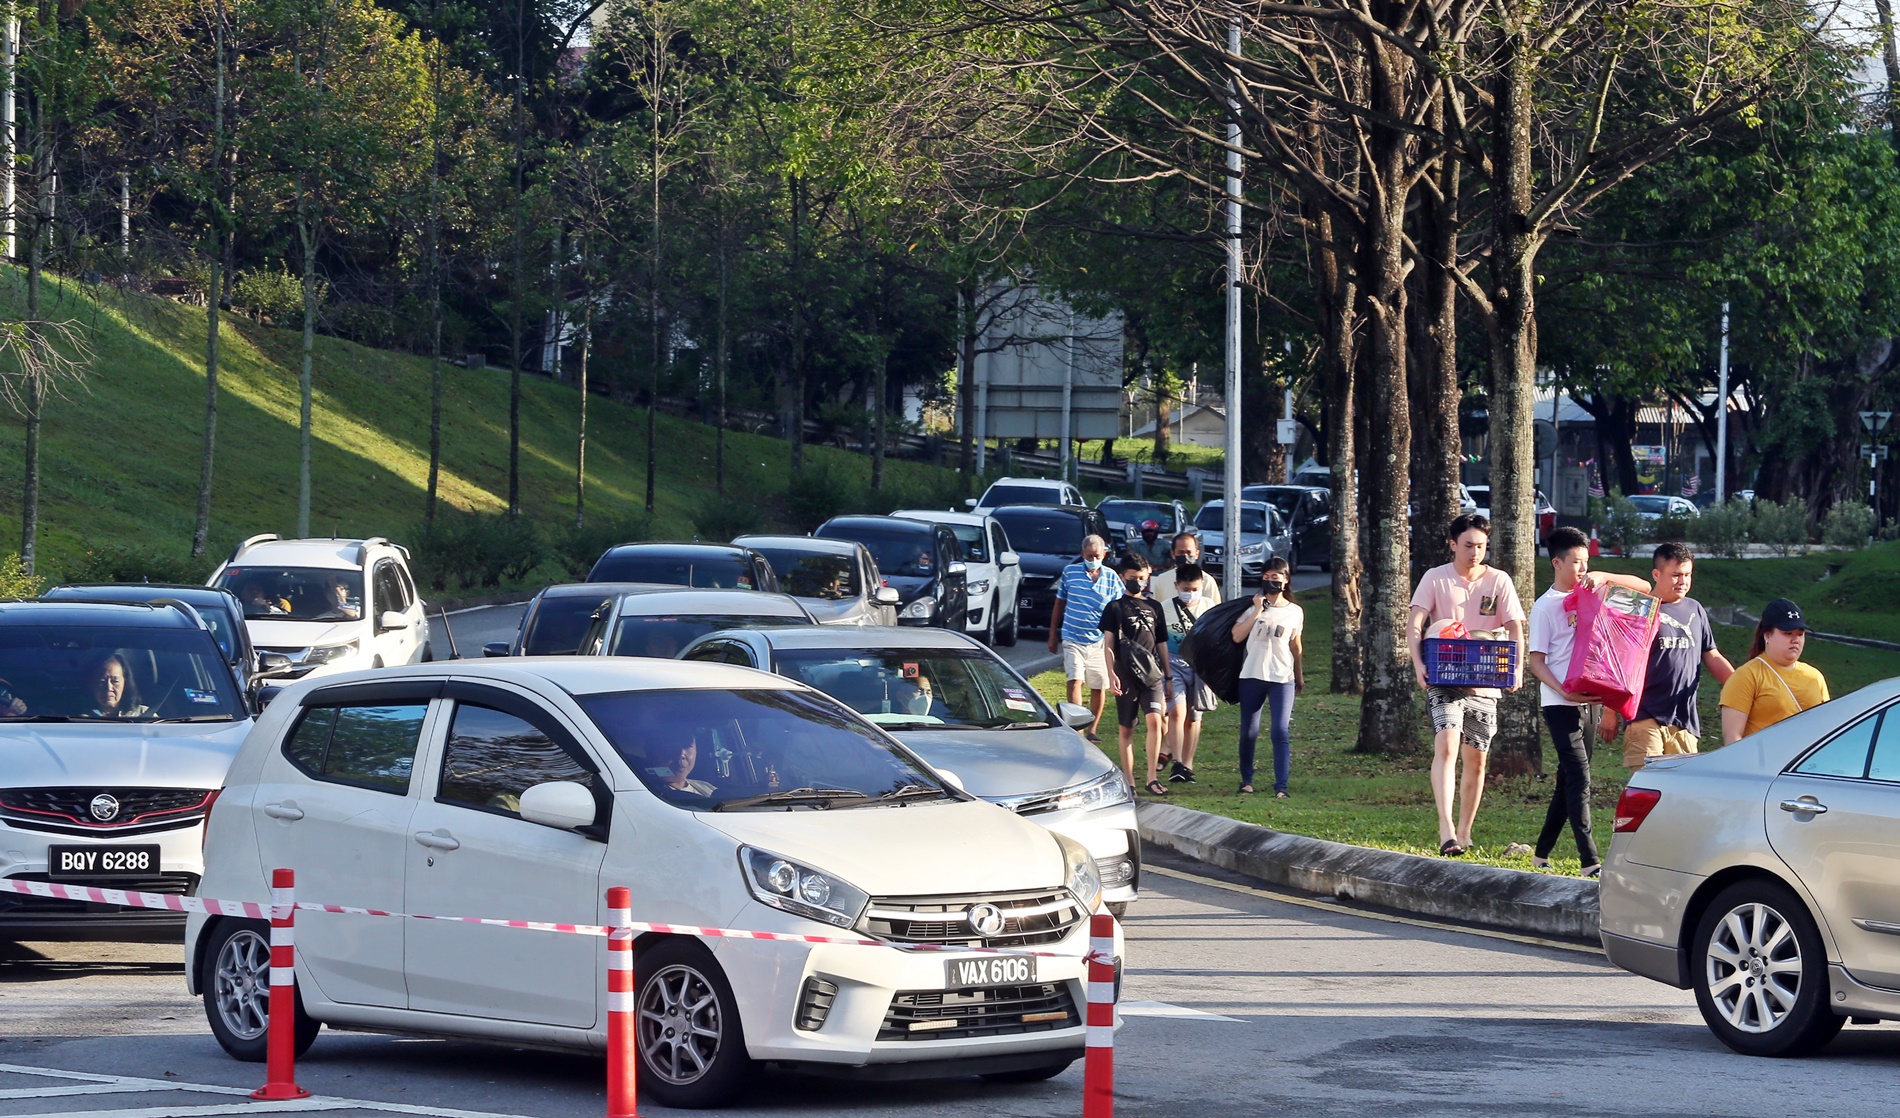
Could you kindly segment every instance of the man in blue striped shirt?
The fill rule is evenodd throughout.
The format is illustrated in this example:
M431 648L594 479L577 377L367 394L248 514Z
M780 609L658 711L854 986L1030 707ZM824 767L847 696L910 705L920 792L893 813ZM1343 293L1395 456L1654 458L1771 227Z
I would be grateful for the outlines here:
M1084 539L1079 562L1066 566L1058 580L1048 640L1049 652L1062 651L1069 703L1080 703L1084 683L1090 688L1089 705L1094 717L1084 735L1091 741L1100 741L1098 731L1109 684L1100 621L1107 605L1125 594L1121 579L1104 567L1108 547L1102 538L1091 534Z

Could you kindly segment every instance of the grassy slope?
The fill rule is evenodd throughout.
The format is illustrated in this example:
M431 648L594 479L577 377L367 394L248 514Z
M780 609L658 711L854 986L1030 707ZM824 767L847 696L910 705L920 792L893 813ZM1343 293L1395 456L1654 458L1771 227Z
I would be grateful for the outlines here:
M1710 606L1738 605L1757 617L1766 602L1778 597L1789 597L1801 606L1810 623L1822 631L1900 642L1900 542L1889 542L1855 552L1825 552L1796 557L1738 560L1703 558L1696 560L1692 595ZM1649 577L1651 563L1646 559L1598 559L1598 567Z
M57 572L87 548L114 545L181 556L187 553L195 517L204 406L204 310L77 284L49 285L47 318L77 320L88 327L98 357L87 383L47 402L42 449L41 569ZM316 350L312 528L318 533L405 535L421 517L428 468L429 362L323 337ZM212 542L217 555L251 533L294 531L298 467L298 332L224 318ZM447 369L441 494L456 507L493 512L506 504L508 377L505 371ZM523 380L522 501L529 515L550 526L572 524L577 393L532 376ZM644 505L646 412L595 397L589 410L589 521L622 519ZM655 535L690 536L693 513L712 492L713 429L661 414ZM778 439L728 433L729 491L769 505L786 491L789 446ZM13 551L20 505L23 428L16 418L0 427L0 513L9 522L0 551ZM18 269L0 268L0 314L13 319L24 311L24 279ZM812 446L812 462L854 477L869 471L867 458ZM928 467L892 461L888 471L892 484L920 483Z

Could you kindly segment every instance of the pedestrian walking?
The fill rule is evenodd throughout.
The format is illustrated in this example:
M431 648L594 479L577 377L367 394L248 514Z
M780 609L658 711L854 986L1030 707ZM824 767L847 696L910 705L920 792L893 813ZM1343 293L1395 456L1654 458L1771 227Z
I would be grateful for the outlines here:
M1495 734L1497 701L1502 692L1496 687L1469 688L1428 685L1422 649L1426 626L1441 622L1456 622L1473 639L1509 639L1523 648L1526 616L1509 574L1485 564L1490 527L1488 518L1473 513L1457 516L1448 526L1447 541L1453 561L1426 571L1412 597L1407 639L1419 688L1426 691L1435 735L1430 777L1441 839L1440 854L1458 857L1473 845L1472 832L1483 792L1488 750ZM1507 690L1516 691L1521 685L1525 656L1519 655L1517 673Z
M1169 546L1162 544L1159 537L1160 525L1157 520L1147 519L1140 524L1137 537L1129 541L1125 551L1140 556L1149 563L1151 572L1168 567L1173 562Z
M1797 604L1781 597L1764 606L1746 662L1736 669L1721 690L1720 699L1724 744L1729 744L1831 699L1823 674L1800 660L1805 644L1807 627Z
M1539 681L1542 715L1557 751L1557 776L1545 820L1533 850L1533 866L1547 870L1549 858L1566 823L1570 826L1582 867L1582 877L1596 877L1601 870L1601 858L1594 840L1590 807L1590 756L1583 727L1585 708L1595 702L1590 697L1569 692L1564 686L1575 644L1577 611L1565 607L1566 598L1580 585L1591 592L1606 584L1622 585L1648 594L1649 584L1637 577L1589 571L1588 538L1574 526L1554 528L1546 545L1553 570L1553 585L1535 601L1529 617L1528 668Z
M1176 595L1177 571L1184 566L1200 567L1201 547L1198 537L1193 532L1183 531L1174 536L1171 543L1172 568L1154 575L1151 580L1151 593L1158 601ZM1210 606L1221 604L1222 596L1218 578L1204 577L1201 584L1201 599Z
M1275 798L1288 799L1290 760L1290 726L1295 695L1304 688L1303 651L1303 610L1292 601L1291 572L1285 559L1277 557L1268 560L1263 570L1263 583L1252 607L1235 622L1230 635L1234 643L1247 645L1239 680L1241 713L1239 750L1240 794L1253 794L1254 762L1263 708L1270 714Z
M1624 765L1631 770L1641 769L1651 757L1698 752L1700 728L1698 698L1701 672L1706 668L1719 684L1726 684L1736 669L1717 648L1709 616L1702 604L1688 596L1693 583L1694 557L1687 545L1671 542L1657 546L1651 563L1655 594L1661 603L1658 629L1650 649L1644 687L1635 716L1624 730ZM1617 728L1616 714L1606 711L1598 732L1606 742L1614 739Z
M1200 618L1212 605L1202 597L1202 586L1207 581L1201 568L1192 564L1181 564L1173 570L1173 595L1159 599L1166 627L1172 689L1164 719L1171 769L1169 783L1195 783L1194 766L1205 712L1213 709L1217 702L1211 690L1201 683L1193 668L1180 654L1182 645Z
M1100 742L1099 729L1109 683L1103 652L1103 635L1100 624L1104 608L1125 593L1122 580L1103 567L1108 545L1099 535L1088 535L1083 542L1080 561L1067 565L1058 577L1048 639L1049 652L1062 652L1068 702L1081 704L1084 685L1089 689L1089 707L1094 717L1084 735L1092 742Z
M1166 743L1161 720L1172 692L1166 661L1165 625L1160 606L1145 595L1151 564L1138 554L1130 553L1119 564L1124 593L1105 607L1099 624L1104 640L1104 657L1110 689L1116 697L1119 759L1130 788L1135 787L1133 740L1136 723L1144 724L1146 773L1142 787L1155 797L1167 795L1167 789L1157 778L1159 756Z

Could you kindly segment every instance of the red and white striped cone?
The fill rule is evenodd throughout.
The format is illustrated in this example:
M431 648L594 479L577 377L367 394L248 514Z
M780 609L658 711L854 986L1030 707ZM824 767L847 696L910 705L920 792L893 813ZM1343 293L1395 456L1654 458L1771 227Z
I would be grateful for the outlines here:
M1091 917L1091 934L1087 994L1083 1118L1112 1118L1114 1097L1113 1054L1116 1002L1114 952L1115 918L1103 912Z
M607 1118L636 1118L636 1042L635 985L630 890L624 887L613 887L607 893L608 909L607 993L608 1011L607 1038Z
M294 1075L295 1041L294 913L294 872L288 868L273 869L267 1043L267 1083L249 1096L259 1100L284 1100L310 1097L310 1093L296 1084Z

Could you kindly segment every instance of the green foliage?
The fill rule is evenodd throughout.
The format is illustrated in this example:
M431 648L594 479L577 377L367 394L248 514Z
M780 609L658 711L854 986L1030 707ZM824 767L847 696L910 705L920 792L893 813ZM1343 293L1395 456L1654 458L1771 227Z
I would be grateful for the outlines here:
M792 479L787 491L786 502L787 515L793 527L801 531L810 531L831 517L850 512L869 511L866 506L867 487L855 478L847 479L840 476L827 465L807 468Z
M692 514L693 524L700 538L712 541L726 541L740 535L763 530L765 518L763 511L756 503L743 497L730 494L723 496L707 494Z
M276 269L264 268L241 273L233 284L232 297L234 306L268 317L281 325L300 316L303 310L304 287L301 276L292 273L280 262ZM316 302L320 307L328 296L328 283L320 279L317 284Z
M1612 490L1606 500L1593 498L1590 503L1590 515L1603 548L1628 554L1648 537L1649 525L1632 503L1618 491Z
M1879 521L1878 515L1872 508L1858 501L1838 501L1830 509L1823 521L1821 528L1822 543L1831 548L1856 549L1866 546Z
M1765 499L1756 499L1749 535L1752 541L1766 546L1776 555L1789 555L1800 545L1807 541L1807 508L1795 499L1780 503Z
M61 580L67 582L170 583L201 584L209 573L211 564L203 560L150 548L118 545L87 549L76 560L67 562L61 569Z
M1688 522L1688 540L1701 554L1732 558L1740 558L1746 545L1752 520L1752 512L1747 501L1732 496L1727 502L1705 508L1700 516Z
M44 578L26 573L20 555L16 552L0 557L0 599L31 598L39 594L45 582Z
M504 513L483 514L443 508L439 510L433 525L419 524L410 535L412 572L417 580L437 592L492 589L522 580L553 553L543 532L527 517L510 518Z
M1665 515L1650 523L1648 536L1654 542L1672 541L1677 542L1688 540L1691 525L1695 522L1693 518Z
M589 518L584 526L557 533L555 544L558 557L570 578L582 580L601 555L615 545L653 538L653 521L651 516L641 511L613 517L599 515Z

